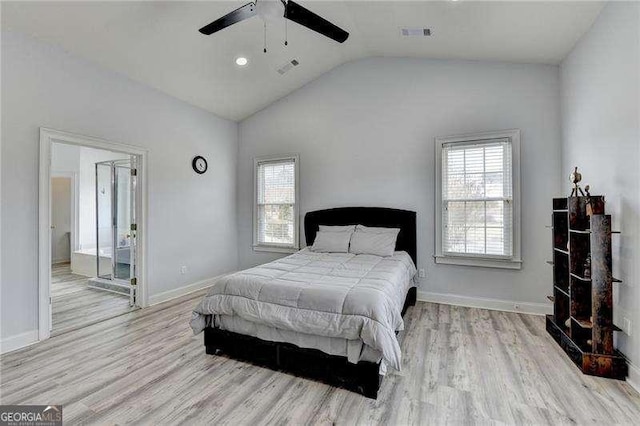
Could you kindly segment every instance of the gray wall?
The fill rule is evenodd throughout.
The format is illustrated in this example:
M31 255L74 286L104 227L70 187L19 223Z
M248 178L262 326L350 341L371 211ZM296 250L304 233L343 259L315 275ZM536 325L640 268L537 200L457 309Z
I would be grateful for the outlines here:
M550 221L551 198L560 192L560 168L559 70L557 66L521 65L502 63L380 58L370 58L346 64L333 70L241 123L238 171L238 243L240 268L255 265L282 255L253 252L252 247L253 156L296 152L300 154L301 214L317 209L340 206L384 206L415 210L418 216L418 267L426 269L427 277L421 281L421 291L473 298L488 298L511 302L543 303L551 285L551 270L544 262L549 258L550 234L545 227ZM522 132L522 251L524 263L521 271L435 265L433 260L434 246L434 137L463 133L506 129L519 128Z
M148 177L149 241L148 253L149 291L151 297L237 268L236 202L237 124L182 102L93 64L70 55L62 50L19 35L2 32L2 132L1 275L0 338L6 339L38 329L38 207L39 127L44 126L71 132L96 136L149 149ZM198 153L209 160L209 172L197 176L191 169L191 159ZM180 275L180 265L188 266L188 274Z
M632 335L617 333L619 347L636 366L631 372L631 378L640 387L640 276L640 82L640 3L612 2L605 7L590 30L579 42L561 66L563 134L562 156L563 178L567 176L575 165L582 170L584 183L592 186L592 193L606 195L606 211L612 215L614 229L622 231L620 236L613 235L614 251L614 275L625 282L616 286L614 313L616 324L624 326L623 317L632 320Z

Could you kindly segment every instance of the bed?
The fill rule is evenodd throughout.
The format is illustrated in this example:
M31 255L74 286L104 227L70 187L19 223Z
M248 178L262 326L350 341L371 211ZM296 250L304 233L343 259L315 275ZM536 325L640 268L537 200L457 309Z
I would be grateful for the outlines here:
M416 212L386 208L348 207L308 212L304 218L305 237L308 247L313 244L320 225L362 225L372 227L399 228L394 255L387 257L346 253L315 253L306 248L282 259L232 274L218 280L194 310L191 325L195 333L203 331L206 354L222 354L270 368L318 380L354 391L371 398L376 397L387 366L400 370L401 354L396 335L403 327L403 316L409 306L415 304L416 290L413 281L416 269Z

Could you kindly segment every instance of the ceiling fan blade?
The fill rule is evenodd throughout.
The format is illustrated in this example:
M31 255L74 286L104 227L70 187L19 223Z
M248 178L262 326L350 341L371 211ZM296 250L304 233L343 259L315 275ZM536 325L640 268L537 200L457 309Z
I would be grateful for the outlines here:
M199 32L205 35L210 35L227 27L241 21L252 17L256 15L256 7L255 3L248 3L220 18L201 28Z
M323 18L291 0L286 3L285 16L286 18L306 27L336 41L342 43L349 37L349 33Z

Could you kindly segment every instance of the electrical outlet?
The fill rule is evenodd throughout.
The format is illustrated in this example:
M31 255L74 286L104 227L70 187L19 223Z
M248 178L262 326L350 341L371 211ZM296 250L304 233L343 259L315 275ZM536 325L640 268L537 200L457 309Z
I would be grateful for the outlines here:
M425 269L421 269L423 268L419 269L419 277L421 278L425 278L426 276L426 274Z
M631 332L632 326L631 320L628 318L624 317L623 320L622 328L624 333L630 336L631 336Z
M187 272L187 266L181 266L180 271L181 274L186 274Z

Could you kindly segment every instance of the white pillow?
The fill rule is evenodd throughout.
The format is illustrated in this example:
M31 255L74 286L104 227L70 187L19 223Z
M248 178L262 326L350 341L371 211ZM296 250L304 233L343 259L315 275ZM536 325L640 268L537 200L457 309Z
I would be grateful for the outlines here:
M357 254L368 254L386 257L394 254L398 232L375 233L367 232L356 232L352 234L349 250L350 253Z
M401 230L398 228L374 227L369 227L362 225L358 224L356 228L356 232L360 232L378 234L394 234L397 236Z
M319 231L324 232L355 232L356 225L335 226L323 225L319 225Z
M353 233L349 232L333 232L319 231L316 235L314 242L310 249L315 252L324 252L347 253L349 249L349 243Z

